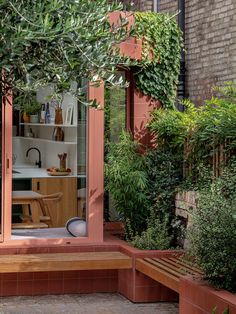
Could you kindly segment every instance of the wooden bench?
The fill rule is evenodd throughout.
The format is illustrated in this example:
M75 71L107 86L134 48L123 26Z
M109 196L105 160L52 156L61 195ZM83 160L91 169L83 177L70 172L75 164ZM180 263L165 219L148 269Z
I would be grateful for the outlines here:
M137 258L135 268L142 273L169 288L179 293L179 286L180 278L184 276L189 275L196 277L202 277L203 273L201 270L194 266L189 262L180 257L168 257L164 258Z
M132 269L132 259L126 255L122 253L118 252L80 252L78 253L47 253L45 254L3 255L0 256L0 273L32 272L53 271L87 270L97 270L120 269Z

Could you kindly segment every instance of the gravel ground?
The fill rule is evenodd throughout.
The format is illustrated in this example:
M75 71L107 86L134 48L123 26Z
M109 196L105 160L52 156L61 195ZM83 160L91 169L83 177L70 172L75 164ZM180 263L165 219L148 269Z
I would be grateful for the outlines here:
M89 294L67 295L34 296L32 297L6 297L0 298L0 314L36 314L40 313L47 314L58 314L62 313L73 314L148 314L178 314L178 304L174 303L143 303L135 304L118 294L99 294Z

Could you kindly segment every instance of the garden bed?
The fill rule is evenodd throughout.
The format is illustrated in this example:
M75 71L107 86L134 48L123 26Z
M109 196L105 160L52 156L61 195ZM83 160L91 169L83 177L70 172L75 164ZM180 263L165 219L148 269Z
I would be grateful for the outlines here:
M205 281L201 280L194 279L190 277L188 278L186 277L181 280L180 285L180 300L179 298L180 305L180 309L179 313L182 314L196 313L197 314L209 313L220 314L232 314L236 313L236 295L225 290L217 290L211 286Z

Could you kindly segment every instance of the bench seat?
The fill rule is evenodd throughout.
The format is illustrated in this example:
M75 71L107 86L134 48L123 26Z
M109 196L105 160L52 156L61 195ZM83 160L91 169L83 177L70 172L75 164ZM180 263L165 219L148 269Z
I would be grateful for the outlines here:
M179 286L180 278L187 275L190 275L194 277L203 277L203 272L191 263L187 261L180 257L167 257L165 258L145 258L141 259L141 258L137 259L136 262L135 268L142 273L169 288L179 293Z
M97 270L120 269L132 269L132 259L126 255L119 252L80 252L78 253L55 253L37 254L33 254L0 255L0 273L30 272L53 271L87 270Z

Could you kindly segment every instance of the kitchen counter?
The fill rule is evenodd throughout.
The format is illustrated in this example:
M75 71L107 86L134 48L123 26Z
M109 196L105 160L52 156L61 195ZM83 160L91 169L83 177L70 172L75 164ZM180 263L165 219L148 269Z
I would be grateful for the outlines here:
M32 178L59 178L66 177L64 178L70 177L86 178L86 175L73 175L73 174L66 176L52 176L48 174L46 168L39 168L35 166L31 165L14 165L13 168L13 173L12 175L13 179Z

